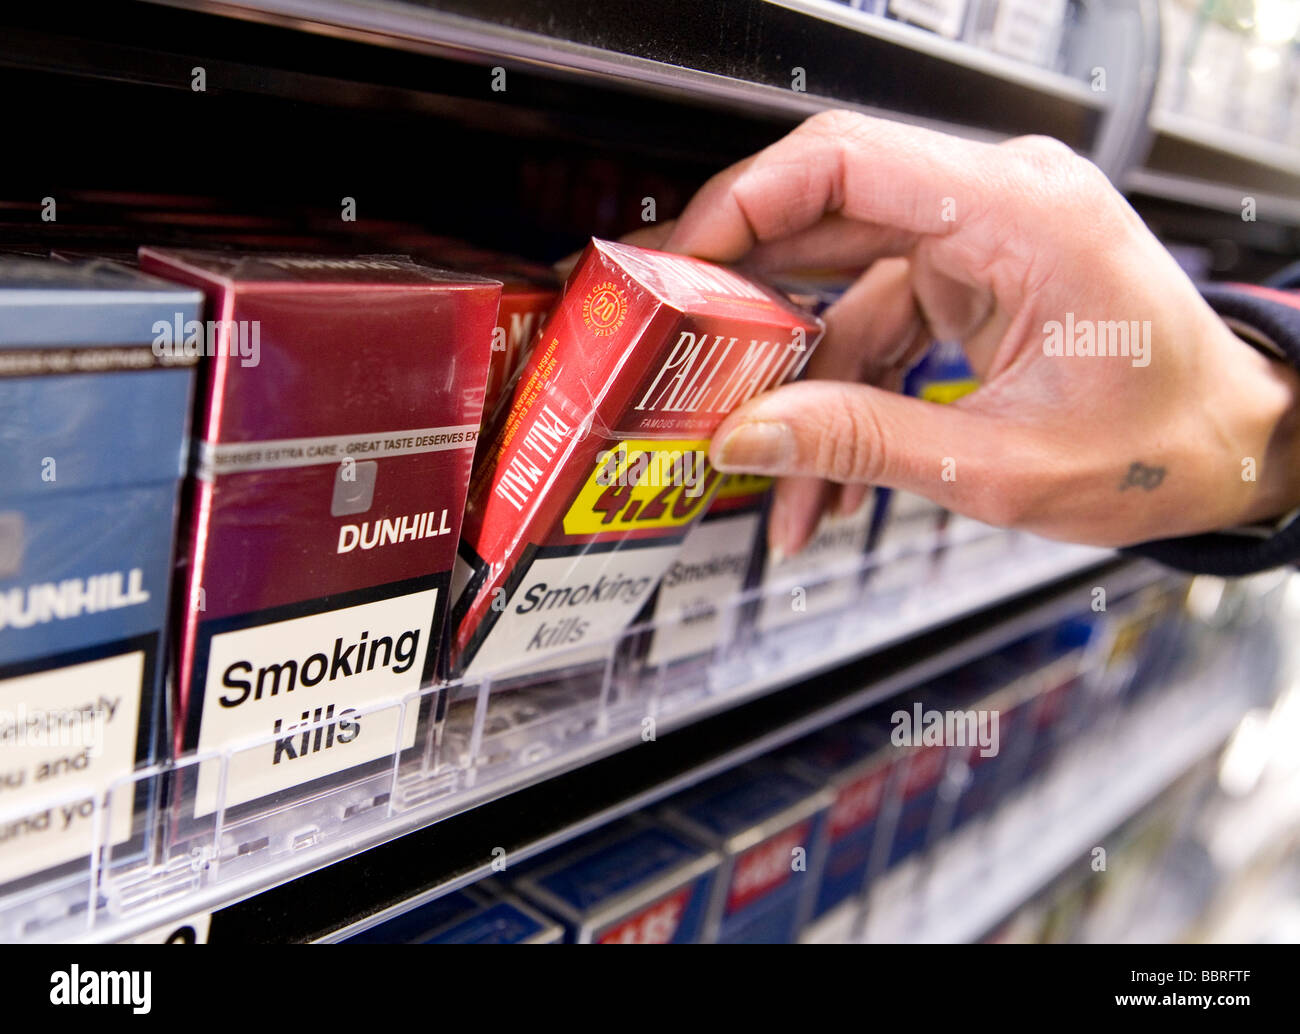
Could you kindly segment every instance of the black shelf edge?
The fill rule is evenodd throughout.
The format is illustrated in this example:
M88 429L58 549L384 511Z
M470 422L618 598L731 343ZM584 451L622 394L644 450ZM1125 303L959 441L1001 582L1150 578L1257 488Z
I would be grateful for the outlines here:
M52 0L38 8L5 11L8 30L0 38L0 63L188 89L189 67L209 61L248 70L228 80L244 90L293 93L297 74L355 83L361 96L371 87L396 87L491 103L497 110L519 105L564 112L591 103L586 94L601 96L625 136L638 134L638 103L695 106L790 124L823 107L845 105L994 136L1049 132L1084 152L1094 146L1107 106L1055 73L1012 75L992 60L957 61L941 52L755 0L660 0L649 33L644 10L635 4L595 5L577 0L448 0L438 3L168 0L89 5ZM505 93L492 93L488 70L499 63L519 76ZM804 90L792 89L795 68L804 68ZM721 39L739 40L739 46L719 47Z

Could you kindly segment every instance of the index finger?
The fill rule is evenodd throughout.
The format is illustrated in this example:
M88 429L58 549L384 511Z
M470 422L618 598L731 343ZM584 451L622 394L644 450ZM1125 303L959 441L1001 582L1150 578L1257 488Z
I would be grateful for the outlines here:
M964 139L922 128L845 111L826 111L812 117L776 143L713 177L700 189L679 218L664 248L726 263L739 260L759 243L776 241L811 228L826 215L837 213L896 234L941 235L951 233L958 224L951 214L954 208L966 214L983 209L988 183L987 164L998 152L995 145Z

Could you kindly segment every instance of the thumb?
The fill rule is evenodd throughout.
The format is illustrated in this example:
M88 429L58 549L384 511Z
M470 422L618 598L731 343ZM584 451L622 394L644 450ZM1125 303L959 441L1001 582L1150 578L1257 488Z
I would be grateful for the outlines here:
M623 235L618 239L623 243L633 244L642 247L662 250L676 227L677 219L672 219L638 228Z
M752 400L726 418L713 437L709 458L721 472L748 472L776 476L812 476L842 483L867 483L920 494L944 506L992 524L1019 524L1028 492L1035 481L1031 471L1045 469L1032 458L1044 450L1025 426L978 410L978 392L960 406L931 403L870 386L834 381L805 381L782 387Z

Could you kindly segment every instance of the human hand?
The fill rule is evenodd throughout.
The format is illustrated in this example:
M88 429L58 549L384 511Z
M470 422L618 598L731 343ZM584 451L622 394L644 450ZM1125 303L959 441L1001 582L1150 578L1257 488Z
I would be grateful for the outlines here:
M727 418L714 437L711 456L716 468L779 475L770 525L771 546L790 554L802 546L827 506L851 512L874 484L915 492L974 519L1066 540L1112 546L1224 528L1280 515L1300 503L1300 377L1238 339L1201 298L1193 284L1098 169L1055 140L1029 137L990 145L847 112L826 112L705 184L675 223L640 234L639 242L770 273L798 268L857 268L867 270L826 315L827 335L810 360L806 380L757 397ZM888 391L932 340L961 341L982 387L951 405L940 406ZM1047 354L1090 325L1106 355Z

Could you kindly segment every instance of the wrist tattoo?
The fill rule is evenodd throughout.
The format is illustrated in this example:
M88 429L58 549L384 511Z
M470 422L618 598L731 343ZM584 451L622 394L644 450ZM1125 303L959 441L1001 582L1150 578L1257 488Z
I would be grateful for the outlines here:
M1130 466L1124 478L1119 485L1119 491L1123 492L1132 487L1137 487L1149 492L1157 488L1162 482L1166 473L1166 468L1162 466L1149 466L1143 463L1134 461Z

